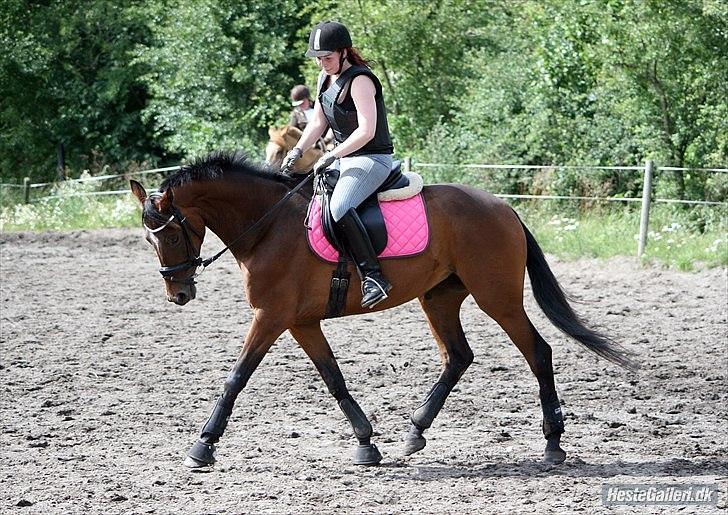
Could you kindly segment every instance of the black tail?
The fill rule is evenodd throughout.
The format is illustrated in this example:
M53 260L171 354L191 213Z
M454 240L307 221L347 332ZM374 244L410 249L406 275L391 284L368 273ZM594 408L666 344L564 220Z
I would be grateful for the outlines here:
M521 223L527 240L527 270L531 283L534 296L539 306L547 317L557 328L589 349L604 358L631 371L636 371L639 367L638 363L633 360L630 353L608 337L598 332L588 328L570 306L564 293L553 274L538 243L522 221Z

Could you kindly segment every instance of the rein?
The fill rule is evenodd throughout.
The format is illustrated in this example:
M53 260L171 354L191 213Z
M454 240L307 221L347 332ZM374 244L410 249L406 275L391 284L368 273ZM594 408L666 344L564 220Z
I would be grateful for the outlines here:
M212 256L203 260L199 255L191 259L189 257L190 253L191 241L188 230L188 224L185 217L183 217L178 208L172 205L173 214L163 225L155 229L151 229L144 224L145 228L153 233L159 232L168 226L176 218L183 231L187 248L188 259L184 262L173 266L162 266L159 271L163 278L172 282L177 282L189 284L194 284L194 279L203 273L206 268L220 257L234 245L251 232L260 227L263 222L277 211L312 178L313 174L309 174L305 179L288 192L255 222L229 244L224 248ZM203 270L184 280L178 280L173 277L178 272L193 268L198 268L201 266ZM199 235L189 226L189 230L199 237Z

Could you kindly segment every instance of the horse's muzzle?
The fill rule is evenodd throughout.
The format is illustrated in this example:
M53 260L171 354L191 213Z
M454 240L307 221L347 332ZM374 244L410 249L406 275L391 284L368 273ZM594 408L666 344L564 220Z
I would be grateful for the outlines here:
M181 306L187 304L189 301L194 299L196 295L196 288L194 285L190 285L189 289L180 291L173 295L172 294L168 295L168 301L176 304Z

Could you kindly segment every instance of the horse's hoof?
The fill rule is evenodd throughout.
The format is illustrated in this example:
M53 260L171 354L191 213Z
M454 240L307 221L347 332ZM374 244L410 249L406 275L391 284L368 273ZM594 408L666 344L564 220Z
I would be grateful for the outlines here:
M564 462L566 458L566 453L560 446L561 434L554 434L547 437L547 441L544 454L544 461L549 464L559 464Z
M190 468L196 469L208 467L212 467L216 460L216 449L214 444L208 443L199 440L193 444L188 453L187 458L184 463L184 465Z
M379 464L382 459L382 455L374 444L369 444L365 445L359 445L355 451L354 462L355 465L373 466Z
M566 452L560 448L549 450L547 449L544 453L544 461L549 464L559 464L564 462L566 458Z
M193 470L197 472L205 472L213 470L213 464L204 463L193 458L188 456L183 463L184 466Z
M426 439L422 436L414 436L408 434L405 440L403 452L405 456L413 454L423 449L426 445Z

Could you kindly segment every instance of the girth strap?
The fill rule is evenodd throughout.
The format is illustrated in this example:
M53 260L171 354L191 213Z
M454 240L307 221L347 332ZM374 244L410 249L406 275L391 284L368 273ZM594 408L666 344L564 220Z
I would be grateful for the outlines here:
M330 290L325 317L332 318L341 316L344 310L346 303L346 299L350 282L350 273L348 270L348 261L344 252L339 253L339 260L336 269L332 272L332 276Z

